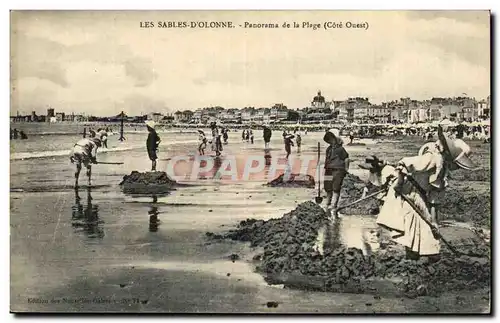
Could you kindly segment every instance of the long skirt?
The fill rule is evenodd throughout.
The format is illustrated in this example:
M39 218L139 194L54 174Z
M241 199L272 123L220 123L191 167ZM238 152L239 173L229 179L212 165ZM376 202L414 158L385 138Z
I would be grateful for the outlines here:
M439 240L434 237L430 227L421 217L416 210L399 196L397 196L392 186L384 199L384 203L380 210L376 223L390 230L393 241L394 241L406 247L413 252L422 255L434 255L439 253L440 249L440 245ZM424 215L430 218L430 210L425 203L420 193L414 189L404 195L413 202L419 210Z

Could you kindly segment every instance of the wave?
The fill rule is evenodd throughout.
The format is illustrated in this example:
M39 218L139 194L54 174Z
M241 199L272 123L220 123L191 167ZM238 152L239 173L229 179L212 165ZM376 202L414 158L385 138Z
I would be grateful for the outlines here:
M19 160L39 158L57 157L62 156L68 156L71 152L71 148L66 150L44 151L25 152L21 152L11 153L10 160ZM98 154L110 152L128 151L136 149L144 148L144 144L136 144L134 145L130 145L118 147L108 148L99 148ZM170 146L176 144L181 144L198 143L198 140L186 140L182 141L177 141L170 143L164 144L159 147Z
M84 133L82 132L68 131L64 132L38 132L28 133L29 136L53 136L57 135L66 136L80 136ZM119 132L108 132L108 136L114 136L119 135ZM130 132L126 131L123 133L126 134ZM88 131L87 134L89 134Z

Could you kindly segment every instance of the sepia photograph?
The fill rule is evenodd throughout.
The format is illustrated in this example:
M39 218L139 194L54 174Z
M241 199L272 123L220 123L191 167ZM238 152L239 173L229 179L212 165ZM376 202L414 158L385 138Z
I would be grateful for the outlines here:
M10 194L10 313L333 314L492 314L491 214L492 204L491 149L491 88L492 16L489 10L334 11L330 10L10 10Z

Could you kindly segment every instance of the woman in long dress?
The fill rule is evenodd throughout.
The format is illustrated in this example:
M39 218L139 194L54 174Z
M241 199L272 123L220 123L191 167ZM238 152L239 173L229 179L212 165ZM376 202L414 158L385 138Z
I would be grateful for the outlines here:
M476 168L469 157L470 153L470 147L460 139L454 140L444 137L441 128L438 132L439 138L437 142L424 145L417 156L407 157L400 160L392 173L384 172L384 179L381 172L377 173L380 180L370 182L378 186L387 183L388 187L387 193L383 198L383 204L377 219L377 224L389 230L393 240L406 248L408 258L416 259L420 256L430 256L440 254L440 244L437 237L438 231L438 220L435 201L443 194L448 184L447 179L449 172L460 168L470 170Z

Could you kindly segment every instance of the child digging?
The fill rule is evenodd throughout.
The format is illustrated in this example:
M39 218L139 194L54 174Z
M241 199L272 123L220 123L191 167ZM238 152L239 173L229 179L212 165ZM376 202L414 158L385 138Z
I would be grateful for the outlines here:
M349 169L349 155L343 146L343 142L340 137L340 133L338 129L331 129L324 135L323 140L329 144L328 148L326 149L325 166L324 188L327 194L326 209L328 215L336 217L338 216L337 209L343 181Z

